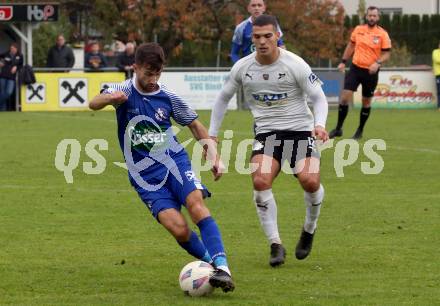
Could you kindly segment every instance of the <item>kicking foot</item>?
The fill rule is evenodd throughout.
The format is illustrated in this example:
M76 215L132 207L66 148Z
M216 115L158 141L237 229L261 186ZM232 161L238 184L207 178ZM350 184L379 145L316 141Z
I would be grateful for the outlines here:
M222 270L218 269L217 269L211 277L210 276L209 283L215 288L221 288L224 292L233 291L235 288L235 286L231 276L226 272Z
M271 244L271 248L270 263L269 261L270 266L275 267L284 264L285 260L286 252L285 248L280 244L274 243Z
M311 234L307 232L303 229L299 240L296 246L295 254L296 258L300 260L304 259L310 254L312 247L314 235L316 231L312 234Z

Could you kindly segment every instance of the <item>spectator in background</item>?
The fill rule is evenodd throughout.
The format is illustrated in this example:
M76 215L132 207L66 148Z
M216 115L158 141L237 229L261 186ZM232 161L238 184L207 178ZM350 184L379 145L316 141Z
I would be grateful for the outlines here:
M7 110L7 103L9 99L12 95L14 91L16 84L16 76L18 71L23 65L23 55L19 51L18 45L16 43L12 43L8 51L0 55L0 65L1 69L0 76L0 111L4 111Z
M248 12L251 16L236 26L233 37L232 42L231 55L231 59L233 63L237 62L240 58L248 55L255 51L255 47L252 42L252 24L258 16L262 15L266 10L266 5L264 0L250 0L247 7ZM282 33L280 28L278 25L278 31L281 34L277 44L280 47L285 48L283 40L281 39Z
M50 48L48 53L47 60L47 67L52 68L72 68L75 62L75 58L73 52L71 48L65 44L65 40L64 36L60 34L56 39L56 44Z
M433 67L433 71L436 79L437 95L437 100L438 110L440 110L440 40L439 43L438 48L433 50L432 57Z
M128 42L125 46L125 52L124 52L118 56L117 63L116 65L121 72L125 72L126 78L131 78L131 77L133 73L133 66L135 59L135 46L132 42Z
M90 47L91 52L87 53L85 56L85 68L88 68L92 70L97 71L108 66L107 63L105 56L100 52L100 47L98 42L93 42Z

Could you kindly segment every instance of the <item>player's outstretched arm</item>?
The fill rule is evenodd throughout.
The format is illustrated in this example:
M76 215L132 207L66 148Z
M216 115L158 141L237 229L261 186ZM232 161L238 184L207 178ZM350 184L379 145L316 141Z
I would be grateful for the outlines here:
M93 110L99 110L105 107L105 106L112 105L116 106L121 104L125 102L128 99L124 92L120 91L116 91L111 93L106 93L100 94L96 96L91 100L89 104L89 108Z
M200 142L203 147L204 151L207 161L212 163L212 171L216 182L222 175L225 168L217 153L217 142L210 138L206 129L202 123L196 119L191 122L188 126L195 139Z

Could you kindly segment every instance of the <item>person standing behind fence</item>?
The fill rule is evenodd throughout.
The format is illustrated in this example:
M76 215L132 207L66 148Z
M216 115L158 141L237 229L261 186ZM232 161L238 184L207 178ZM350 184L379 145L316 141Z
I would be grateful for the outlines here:
M437 103L438 109L440 112L440 41L437 49L433 50L432 56L433 68L434 74L436 79L437 95Z
M93 42L91 45L91 52L87 53L85 56L85 68L89 68L93 71L98 71L102 68L104 68L108 66L107 61L105 57L100 51L100 47L98 42Z
M338 66L338 70L345 73L345 65L348 59L353 56L352 62L349 72L345 75L344 86L340 99L337 127L331 131L329 135L330 138L340 137L343 133L342 128L345 119L347 115L349 106L353 101L353 94L361 83L362 87L362 106L360 114L360 123L355 133L351 138L358 140L362 137L364 126L370 114L371 106L371 101L378 82L378 76L381 64L390 58L391 42L388 33L382 27L378 26L379 16L379 9L373 6L367 7L366 20L366 24L357 26L353 31L351 35L350 40L343 54L341 62Z
M118 57L116 66L118 67L119 71L124 72L125 72L126 78L127 79L131 78L131 77L133 73L133 65L135 61L135 46L132 42L128 42L125 47L125 51L121 54Z
M71 48L65 44L65 39L63 35L59 34L56 39L56 44L50 48L48 53L47 60L47 68L72 68L75 62L75 58L73 52Z
M231 57L232 62L235 63L242 57L246 56L255 51L255 47L252 42L252 24L258 16L262 15L266 10L266 3L262 0L250 0L247 7L248 12L251 16L236 26L232 40ZM276 44L280 47L285 48L283 40L281 39L282 33L280 28L278 24L278 32L280 32L280 38Z
M18 71L23 65L23 55L19 51L18 45L16 43L12 43L8 51L0 55L0 66L1 70L0 75L0 111L7 111L7 103L9 99L12 95L14 91L16 83L16 75Z

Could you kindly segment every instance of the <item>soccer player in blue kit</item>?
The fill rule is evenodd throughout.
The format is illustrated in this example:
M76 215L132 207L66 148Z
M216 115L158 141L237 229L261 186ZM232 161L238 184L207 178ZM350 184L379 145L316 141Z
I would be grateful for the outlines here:
M214 287L220 287L225 292L234 290L234 285L228 265L220 231L204 202L204 197L210 196L209 192L196 176L192 169L187 153L178 142L171 128L171 118L181 125L189 128L194 137L202 142L208 159L213 164L212 169L215 180L221 178L223 166L213 146L212 151L208 149L210 140L206 128L197 119L198 115L192 110L184 100L158 82L165 63L165 56L162 47L155 43L146 43L139 46L136 52L134 68L135 76L131 79L106 89L90 101L89 107L95 111L110 105L115 106L118 126L118 138L127 165L130 182L153 215L174 237L180 246L196 258L213 264L215 271L208 281ZM192 220L200 229L201 241L195 232L191 230L180 210L182 205L186 207Z
M264 0L249 0L248 4L247 9L250 15L251 16L236 26L232 40L232 44L230 56L233 63L236 63L239 59L248 55L255 51L255 46L252 41L252 24L257 17L265 13L266 9L266 4ZM285 48L284 42L280 36L276 44L280 47ZM277 27L281 37L282 36L282 32L278 24Z

